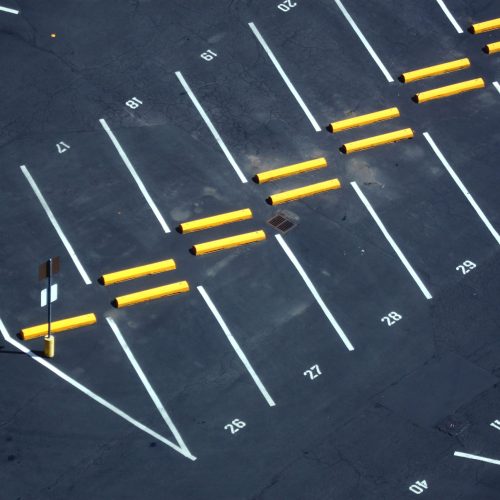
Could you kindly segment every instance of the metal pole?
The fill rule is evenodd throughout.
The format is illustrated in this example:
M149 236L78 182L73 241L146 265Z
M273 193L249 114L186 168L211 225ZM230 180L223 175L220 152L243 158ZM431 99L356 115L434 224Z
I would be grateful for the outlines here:
M47 293L48 309L48 338L52 337L51 336L51 288L52 266L52 258L50 258L47 263L48 267L47 273L48 283Z

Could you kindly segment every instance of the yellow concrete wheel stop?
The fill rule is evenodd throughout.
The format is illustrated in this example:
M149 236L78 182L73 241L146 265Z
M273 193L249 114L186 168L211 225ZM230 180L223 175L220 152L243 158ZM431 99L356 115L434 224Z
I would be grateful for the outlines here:
M372 148L375 147L400 141L413 138L414 134L412 128L407 128L392 132L371 137L344 144L340 149L344 154L350 154L354 152Z
M136 304L161 298L187 292L190 290L189 285L187 281L182 281L153 288L117 297L114 301L115 307L120 308L130 306Z
M227 224L250 219L253 217L252 211L248 208L212 216L187 222L180 224L178 228L180 232L184 234L207 229Z
M260 184L280 179L325 167L327 166L327 162L326 158L323 157L303 162L259 173L254 176L254 181Z
M326 181L278 193L271 195L267 200L269 204L276 205L314 195L322 193L326 191L342 188L339 179L332 179Z
M57 333L95 324L97 320L95 314L91 313L83 315L51 322L51 333ZM27 328L21 329L21 338L24 340L29 340L48 335L48 324L46 323Z
M261 230L251 232L202 243L193 245L191 251L196 255L202 255L236 247L264 240L266 239L266 233L262 230Z
M403 83L408 83L422 79L464 69L469 68L471 64L469 58L460 59L420 69L402 73L399 78Z
M422 103L437 99L438 99L485 87L485 82L481 77L476 79L470 80L422 92L416 94L413 98L414 101L418 103Z
M391 119L399 117L400 113L397 107L393 107L387 109L362 115L347 119L330 123L329 129L332 133L336 133L345 130Z
M136 267L102 275L100 279L101 283L106 286L150 275L171 271L176 269L176 265L174 259L169 259Z

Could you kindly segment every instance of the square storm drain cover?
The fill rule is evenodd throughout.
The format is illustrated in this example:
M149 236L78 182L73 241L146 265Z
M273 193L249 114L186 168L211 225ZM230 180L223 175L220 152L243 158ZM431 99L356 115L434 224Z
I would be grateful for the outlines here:
M267 221L269 225L277 229L282 233L286 233L292 229L297 225L287 214L283 213L279 213Z

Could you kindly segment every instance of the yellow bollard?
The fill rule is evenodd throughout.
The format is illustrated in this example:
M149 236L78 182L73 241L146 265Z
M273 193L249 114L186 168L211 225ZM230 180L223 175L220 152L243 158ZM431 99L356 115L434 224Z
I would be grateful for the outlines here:
M49 338L49 336L45 336L44 339L44 353L45 357L49 358L53 358L55 354L55 338L52 334Z

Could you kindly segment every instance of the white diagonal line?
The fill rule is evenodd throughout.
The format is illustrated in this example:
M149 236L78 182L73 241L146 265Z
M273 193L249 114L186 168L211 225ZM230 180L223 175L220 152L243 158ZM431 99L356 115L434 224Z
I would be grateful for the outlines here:
M372 217L387 240L399 258L422 292L427 299L432 299L432 296L429 291L415 271L388 231L367 199L359 187L356 182L351 182L351 186L352 186L367 209Z
M244 353L231 333L224 320L210 298L205 290L202 286L198 286L197 288L229 341L231 345L237 354L267 402L271 407L275 406L275 403L263 384Z
M389 83L394 81L392 77L389 72L376 53L355 22L340 0L334 0L346 19L354 30L362 42L365 47L368 51L386 78Z
M278 61L262 36L253 22L249 22L249 26L256 37L266 52L290 91L297 101L316 131L320 133L321 128L292 83L291 82Z
M57 233L79 272L85 283L87 285L91 284L91 280L82 265L73 248L63 232L53 213L47 203L36 183L25 165L20 166L22 172L28 181L31 187L43 208Z
M467 189L441 152L428 132L424 132L423 135L439 159L450 175L472 206L478 215L490 232L499 245L500 243L500 236L499 234L492 225Z
M43 366L62 379L95 401L136 427L146 433L175 450L190 460L196 460L196 458L187 451L178 446L141 423L130 416L69 376L44 359L38 356L22 344L11 337L1 319L0 320L0 331L5 341L9 343L32 358L36 362Z
M455 451L454 456L471 459L493 464L498 465L500 465L500 460L497 460L489 458L471 454Z
M104 130L105 130L126 166L147 202L163 229L165 233L170 233L170 230L166 222L146 188L119 142L104 119L99 119L100 122Z
M246 183L248 182L243 173L230 152L213 124L189 86L180 71L175 72L175 73L179 81L188 95L217 142L242 183Z
M108 323L124 351L142 383L169 428L173 434L178 444L186 453L190 455L189 449L188 449L181 436L158 396L152 387L143 371L129 347L119 329L115 321L110 317L105 317Z
M444 2L444 0L436 0L439 5L451 23L455 28L458 33L463 33L463 31L447 7Z
M278 242L297 270L329 321L349 351L353 351L354 348L350 341L328 308L319 294L300 263L290 248L281 235L275 235Z
M2 11L13 14L19 14L19 10L12 9L7 7L0 6L0 11Z
M500 86L499 82L495 81L494 80L493 84L497 91L500 93Z

